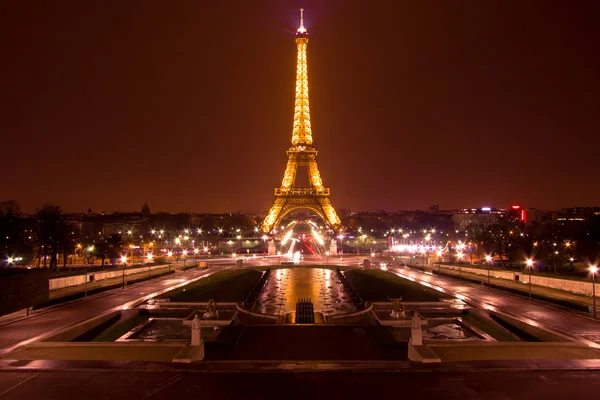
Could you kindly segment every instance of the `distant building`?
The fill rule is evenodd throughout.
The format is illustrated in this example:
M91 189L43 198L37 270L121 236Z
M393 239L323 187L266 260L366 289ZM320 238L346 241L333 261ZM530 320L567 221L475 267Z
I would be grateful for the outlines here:
M561 210L561 212L553 214L553 220L558 223L563 225L568 224L579 223L583 223L599 215L600 215L600 207L574 207L572 208L566 208Z
M527 223L527 212L525 208L523 208L519 205L513 205L508 209L506 211L506 218L508 222L516 224L521 223Z
M465 209L452 214L452 220L457 230L464 230L469 226L486 227L500 223L507 210L484 207L485 208L469 209Z
M531 208L527 208L526 211L526 219L525 223L529 225L530 224L540 224L545 222L545 218L546 214L542 210Z
M144 205L142 208L141 213L143 218L149 218L151 213L150 214L150 209L146 201Z

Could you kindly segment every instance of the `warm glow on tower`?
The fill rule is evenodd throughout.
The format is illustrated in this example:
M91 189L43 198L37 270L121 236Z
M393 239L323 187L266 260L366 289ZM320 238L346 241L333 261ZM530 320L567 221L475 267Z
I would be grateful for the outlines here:
M303 25L303 9L301 9L301 25L296 34L297 54L296 88L295 97L295 105L292 141L292 145L312 145L312 136L310 120L309 98L308 87L307 64L307 52L308 34Z
M332 228L337 229L341 227L341 222L329 199L330 189L324 187L316 161L317 151L312 145L313 143L310 120L306 49L307 51L308 35L303 23L303 9L301 9L300 28L296 31L297 61L296 86L294 118L292 137L292 146L287 150L288 160L281 187L275 189L275 200L262 225L261 230L265 233L270 233L286 214L296 209L302 208L312 210L324 220ZM307 167L310 187L294 187L298 167Z

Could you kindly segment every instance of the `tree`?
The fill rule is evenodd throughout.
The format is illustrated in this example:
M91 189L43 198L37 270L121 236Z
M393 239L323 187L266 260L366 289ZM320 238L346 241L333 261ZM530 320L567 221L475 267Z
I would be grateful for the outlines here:
M71 231L70 226L65 220L60 206L51 204L44 204L41 208L37 210L36 216L38 220L38 241L43 250L39 253L44 255L44 267L47 267L47 256L50 255L50 261L49 268L54 271L57 267L58 255L61 250L66 254L71 245L69 235Z

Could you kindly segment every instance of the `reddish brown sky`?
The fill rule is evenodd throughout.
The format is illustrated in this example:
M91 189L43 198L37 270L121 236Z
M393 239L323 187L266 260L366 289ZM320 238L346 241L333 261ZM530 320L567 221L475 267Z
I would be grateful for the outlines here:
M64 1L9 1L1 5L0 120L2 163L0 199L16 199L27 212L46 202L58 203L68 211L138 210L146 199L154 211L265 211L270 206L274 187L280 185L291 135L295 71L295 32L299 7L305 7L305 24L311 36L308 52L313 131L324 183L332 189L332 201L337 208L398 210L429 207L505 206L514 202L545 209L577 205L600 205L599 117L600 103L600 1L417 1L385 0L160 1L156 0Z

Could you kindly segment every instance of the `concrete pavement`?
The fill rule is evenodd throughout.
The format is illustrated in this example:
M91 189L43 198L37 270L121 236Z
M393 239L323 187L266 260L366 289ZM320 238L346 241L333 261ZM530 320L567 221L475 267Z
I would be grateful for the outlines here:
M350 373L304 374L240 373L202 374L180 371L142 372L121 371L116 377L114 371L48 371L44 372L0 372L0 400L45 398L50 399L62 399L83 398L87 400L120 399L245 399L298 399L339 398L343 400L405 397L423 399L536 399L593 398L600 388L600 374L592 371L567 372L563 371L471 371L411 373L374 373L364 374Z

